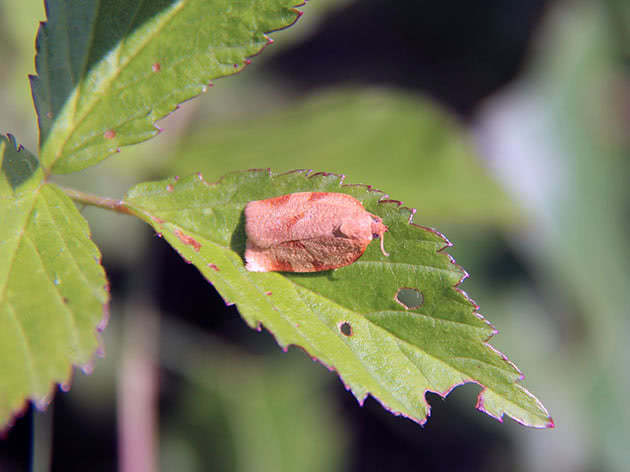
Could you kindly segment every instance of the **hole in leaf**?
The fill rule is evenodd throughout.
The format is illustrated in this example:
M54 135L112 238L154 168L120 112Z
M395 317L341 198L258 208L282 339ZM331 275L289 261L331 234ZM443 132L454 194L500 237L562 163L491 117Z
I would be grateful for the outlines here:
M396 295L395 300L400 304L407 309L414 309L419 308L423 304L424 300L422 293L418 290L414 288L408 288L404 287L399 289Z
M352 336L353 333L351 324L349 322L345 321L339 324L339 329L341 333L345 336Z

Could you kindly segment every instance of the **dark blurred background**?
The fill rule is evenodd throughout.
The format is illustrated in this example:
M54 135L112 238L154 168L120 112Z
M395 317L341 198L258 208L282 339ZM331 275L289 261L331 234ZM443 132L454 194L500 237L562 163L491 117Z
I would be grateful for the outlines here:
M106 357L97 360L91 376L76 371L70 393L59 392L45 413L29 409L0 442L0 470L100 470L117 470L125 434L147 421L158 444L157 469L185 471L375 471L386 470L503 471L630 471L627 444L630 440L628 316L628 244L630 117L630 3L625 0L580 1L392 2L381 0L311 0L296 26L270 35L276 40L239 75L218 81L213 88L160 123L165 132L153 141L129 148L98 166L63 181L95 193L117 197L138 181L201 171L209 182L232 170L266 166L278 171L305 168L345 173L348 182L372 184L418 210L415 221L441 230L457 245L449 252L473 275L462 287L480 304L482 313L501 331L492 342L526 374L525 385L546 405L556 422L555 430L530 430L507 418L502 424L474 409L478 386L461 386L445 399L428 394L433 413L424 427L390 414L371 398L362 408L336 377L295 347L283 354L269 333L250 330L191 265L185 264L167 244L133 219L90 208L83 209L103 254L113 299L105 340ZM44 8L35 0L0 2L0 131L13 133L31 150L36 149L36 128L26 75L32 72L34 36Z

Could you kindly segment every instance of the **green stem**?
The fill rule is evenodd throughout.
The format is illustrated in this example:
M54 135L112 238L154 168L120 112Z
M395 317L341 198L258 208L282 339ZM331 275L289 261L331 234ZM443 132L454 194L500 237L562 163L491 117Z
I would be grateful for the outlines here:
M117 200L105 197L102 197L80 191L75 189L62 187L59 187L72 199L85 205L90 205L125 214L133 215L133 214L126 206L122 200Z

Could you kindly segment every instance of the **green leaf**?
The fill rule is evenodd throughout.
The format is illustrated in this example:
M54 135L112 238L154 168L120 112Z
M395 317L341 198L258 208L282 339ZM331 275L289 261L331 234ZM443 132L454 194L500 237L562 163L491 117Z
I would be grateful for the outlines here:
M298 17L295 0L252 0L237 2L223 0L145 1L50 0L47 4L48 21L41 25L37 38L36 76L31 78L33 97L36 105L40 130L41 163L45 169L57 173L70 173L92 165L119 150L121 146L141 142L157 134L156 121L174 110L178 104L205 91L211 80L238 72L270 41L264 33L288 26Z
M414 212L364 186L342 185L343 178L330 174L299 172L271 176L267 170L230 174L215 184L208 184L200 175L141 184L131 189L125 202L129 209L150 224L188 261L194 264L217 289L228 303L236 303L242 315L251 328L263 325L272 332L281 346L298 345L339 374L343 382L361 403L370 393L392 412L424 424L430 411L424 393L431 391L444 395L461 383L475 382L483 386L477 407L500 420L504 413L524 424L539 427L551 426L551 420L543 406L517 382L523 376L506 358L485 342L496 332L476 311L476 306L457 286L466 275L442 249L450 244L435 230L409 224ZM371 244L358 262L336 270L309 274L248 272L243 265L245 242L243 209L249 201L273 197L299 191L344 192L360 200L367 210L380 216L389 228L385 241L390 257L382 255L377 244ZM396 297L401 288L420 291L420 297L401 297L405 303L416 302L406 309Z
M7 424L29 397L41 406L46 405L54 382L69 383L72 365L88 365L98 346L97 330L104 327L104 307L108 300L107 282L100 261L100 253L90 239L87 223L79 213L74 204L58 187L44 182L42 170L36 158L26 150L17 146L13 136L0 136L0 284L0 359L0 426Z

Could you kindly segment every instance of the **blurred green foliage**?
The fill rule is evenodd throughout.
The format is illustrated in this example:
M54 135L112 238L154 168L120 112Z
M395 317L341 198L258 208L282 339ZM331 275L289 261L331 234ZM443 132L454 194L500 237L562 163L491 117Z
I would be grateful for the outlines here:
M183 380L183 390L178 393L176 405L163 420L165 435L162 451L163 467L167 470L178 467L183 455L192 466L186 470L283 471L303 471L308 472L344 470L346 451L349 444L347 434L338 418L340 412L330 407L331 397L325 386L325 372L318 365L307 362L298 350L261 356L254 356L233 348L216 338L206 338L176 325L162 326L165 333L161 357L163 364Z
M630 437L630 412L626 405L630 389L625 360L630 359L627 337L630 332L629 305L626 288L630 282L627 266L630 261L627 214L630 197L630 146L628 121L629 73L623 60L628 44L629 16L614 14L628 8L614 2L575 2L576 6L559 8L552 13L536 44L536 55L524 79L489 106L482 119L487 149L497 172L532 215L532 230L514 236L514 242L528 262L538 285L538 293L515 291L511 305L547 314L538 329L547 339L540 352L548 356L543 373L548 395L556 396L557 407L551 406L557 426L554 436L534 440L530 455L536 469L557 461L572 469L629 470L630 462L626 447Z
M183 175L201 171L207 180L213 181L229 171L254 167L284 171L303 168L346 174L346 183L370 184L420 211L421 224L429 225L449 222L502 225L509 225L518 221L517 207L508 199L500 186L481 165L463 127L450 115L433 102L413 94L384 89L359 89L343 88L306 98L281 109L250 114L246 117L201 128L181 138L174 158L167 161L160 171L162 175Z

